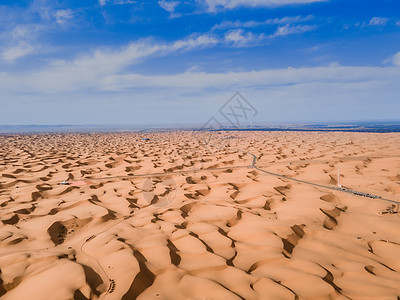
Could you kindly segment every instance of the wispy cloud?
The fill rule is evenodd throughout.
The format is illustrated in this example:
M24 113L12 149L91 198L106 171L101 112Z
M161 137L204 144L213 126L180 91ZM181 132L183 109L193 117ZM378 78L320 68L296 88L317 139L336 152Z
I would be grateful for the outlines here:
M400 89L396 83L400 80L400 67L362 67L333 65L322 67L313 67L265 69L254 71L212 73L208 72L190 71L176 74L158 75L146 75L135 72L121 72L121 69L110 69L106 72L96 72L93 61L79 60L79 66L72 69L65 67L46 69L40 72L19 73L14 75L0 72L0 97L8 100L12 94L12 101L4 101L5 105L11 107L6 112L23 103L28 103L31 116L29 120L6 118L8 123L35 122L35 112L42 113L43 109L38 103L46 102L49 113L42 115L41 122L70 123L76 113L81 114L83 119L77 121L92 124L98 122L132 122L133 117L136 122L150 123L156 120L160 122L202 122L203 116L199 116L199 110L208 105L215 105L215 101L221 101L230 95L231 91L240 90L263 112L263 121L289 120L300 116L302 110L307 114L321 115L321 119L333 119L338 116L352 119L356 116L364 118L391 117L399 106L398 102L393 102L383 109L381 104L376 99L392 99L398 96ZM96 63L106 62L110 57L106 55L103 59L97 58ZM98 109L92 118L87 112L93 110L94 106ZM29 92L29 103L24 97L22 92ZM60 107L64 108L70 112L62 115ZM65 65L76 65L78 61L71 61Z
M135 42L119 49L99 49L90 54L71 60L55 60L49 65L43 69L32 74L33 78L25 78L26 85L31 91L54 92L78 90L84 86L94 88L104 80L105 76L113 76L117 74L128 67L137 63L148 57L155 55L165 55L179 51L187 51L212 46L219 42L218 40L208 35L194 35L187 38L170 43L154 43L151 39L146 39ZM27 44L25 48L12 49L2 56L10 61L28 53L28 50L32 51Z
M398 66L399 68L400 66L400 52L396 53L393 57L393 61L394 65Z
M374 17L369 21L368 25L371 26L384 26L388 23L389 19L385 17Z
M246 32L242 29L233 29L235 30L231 30L226 33L224 38L225 42L234 46L235 47L246 47L253 46L258 43L265 38L265 34L261 33L262 34L255 34L251 32Z
M31 45L25 42L21 42L16 46L10 47L3 50L2 54L2 58L6 61L8 62L12 62L19 58L27 55L31 53L34 49Z
M8 39L8 41L12 42L16 40L18 41L22 39L35 39L39 33L46 29L46 27L42 25L36 24L20 24L22 25L17 25L14 27L9 31L4 31L1 36L2 36L7 39Z
M328 0L196 0L203 4L209 12L214 12L220 9L233 9L239 7L264 7L279 6L283 6L297 4L307 4L317 2L322 2Z
M101 6L103 6L107 4L114 5L131 4L136 3L136 0L99 0L100 7Z
M162 46L163 49L168 51L187 50L191 50L195 48L212 46L218 43L218 39L210 35L206 34L201 34L203 35L193 35L188 38L180 40L177 41L170 45L166 45Z
M343 66L336 64L329 65L331 66L308 68L292 68L268 69L257 71L232 72L222 73L188 72L173 75L168 75L152 76L136 74L123 74L114 76L108 83L113 83L106 89L112 89L140 87L154 87L154 86L167 88L171 87L186 88L212 88L224 89L229 86L236 87L261 86L265 88L280 85L290 86L303 84L322 83L330 84L339 83L349 86L358 83L367 83L376 80L388 81L393 82L400 77L400 68L361 67Z
M0 90L15 92L20 91L44 94L75 93L86 93L90 91L104 91L123 92L128 89L148 88L149 94L152 88L192 88L205 89L209 88L224 89L230 86L237 88L246 88L257 85L266 87L277 85L296 85L317 83L321 85L334 83L349 87L356 82L365 83L364 87L372 80L377 80L382 83L395 82L400 79L400 52L394 55L393 62L394 67L344 67L337 64L327 67L305 68L271 69L256 71L217 73L198 72L193 70L175 75L144 75L126 71L129 67L153 56L166 56L178 51L188 51L213 46L222 42L210 35L189 36L190 37L170 43L156 43L148 39L137 41L119 49L99 49L90 54L71 60L63 60L53 61L41 70L13 75L9 73L0 73ZM237 47L243 47L266 37L239 29L235 29L226 33L224 42ZM27 45L19 45L20 47L3 54L11 61L33 50ZM301 29L280 31L279 35L285 35L305 31Z
M14 62L20 58L35 53L39 53L38 48L44 49L43 45L47 43L42 41L42 37L47 33L53 32L66 25L73 18L75 13L70 9L56 9L47 1L42 0L40 1L30 1L30 4L25 7L13 8L0 6L0 10L3 14L12 15L5 25L0 19L0 59L9 62ZM46 49L52 48L52 45L47 45Z
M254 20L248 21L225 21L219 24L213 26L212 30L226 29L233 28L252 28L267 25L268 25L290 24L304 22L312 20L314 17L311 15L307 16L302 16L290 17L288 16L281 18L268 19L263 21L252 21Z
M162 1L158 1L159 6L168 12L172 13L174 12L176 8L180 3L179 1L174 1L160 0Z
M269 36L272 37L281 37L293 34L298 34L315 30L319 27L315 25L300 25L292 26L288 24L284 25L286 26L280 26L273 35Z
M47 28L47 26L38 24L25 24L21 25L17 25L13 28L9 30L6 30L0 33L0 58L5 61L10 62L14 62L19 59L30 54L34 53L35 48L38 48L38 44L37 39Z
M59 25L64 25L68 20L72 19L74 14L72 10L68 9L64 10L57 10L54 14L54 15L56 19L56 23L61 24Z

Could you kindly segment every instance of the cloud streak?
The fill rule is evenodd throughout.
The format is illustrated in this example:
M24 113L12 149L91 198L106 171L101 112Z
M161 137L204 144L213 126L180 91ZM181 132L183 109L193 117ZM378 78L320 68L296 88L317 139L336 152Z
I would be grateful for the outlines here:
M176 8L180 3L179 1L171 1L161 0L163 1L158 1L159 6L165 10L170 13L172 13L174 12Z
M63 25L67 23L68 21L68 20L72 19L74 14L72 10L68 9L63 9L65 10L57 10L54 14L54 15L56 19L56 23Z
M212 46L219 42L215 38L205 35L193 36L167 44L163 44L153 43L151 39L144 39L130 44L117 50L105 49L101 49L95 50L92 54L80 57L70 61L64 60L56 60L44 69L27 75L24 79L26 91L32 91L47 93L57 93L63 91L78 90L83 87L96 89L97 84L112 74L117 74L126 68L139 62L147 57L155 55L166 55L174 52L185 51ZM13 58L11 50L8 59L11 60L25 54L27 51L12 49L20 55ZM2 75L7 77L7 74Z
M20 42L17 46L11 47L4 49L2 53L2 57L5 61L9 62L13 62L16 60L33 52L34 50L33 46L25 42Z
M240 29L235 29L227 32L224 37L224 41L229 45L231 45L234 47L248 47L253 46L257 44L264 39L265 39L265 35L263 33L259 34L255 34L251 32L245 32L244 30Z
M287 24L284 26L280 26L273 35L269 36L272 37L283 37L289 35L295 34L299 34L307 32L316 30L319 27L315 25L296 25L294 26Z
M133 4L137 2L134 0L99 0L99 4L100 6L109 5L118 5L129 4Z
M400 67L359 67L334 65L309 68L282 68L253 71L212 73L188 71L183 73L164 75L145 75L133 72L129 73L123 72L123 68L101 73L87 73L88 69L84 67L74 68L72 72L66 68L55 70L51 68L35 73L12 75L0 72L0 98L13 100L3 102L11 108L5 110L6 121L17 124L22 122L9 120L7 116L12 115L11 111L12 107L30 105L23 93L29 92L29 99L35 99L45 103L47 114L43 117L51 119L53 114L57 115L55 123L71 123L75 114L80 114L101 108L97 113L88 115L84 122L89 124L154 122L185 122L189 123L205 121L200 112L209 107L214 107L216 102L223 102L233 91L240 90L260 111L261 121L289 121L302 116L302 112L317 114L324 119L336 120L337 116L352 119L377 118L383 114L387 117L400 108L398 102L388 101L398 96L400 89L396 83L400 80ZM69 111L68 115L58 115L61 107ZM37 107L31 107L32 111L42 110ZM105 58L97 63L107 63ZM23 122L34 122L32 118Z
M308 4L318 2L323 2L327 0L198 0L198 2L202 3L206 8L209 12L214 12L220 9L234 9L240 7L274 7L291 5L300 4Z
M125 71L128 67L154 55L161 56L166 56L175 52L192 50L215 45L219 41L211 36L202 35L193 36L167 44L154 43L150 40L137 41L117 50L98 49L89 55L71 60L52 61L49 65L41 70L12 75L11 73L1 73L0 85L3 91L16 92L21 91L48 94L87 92L91 91L111 91L118 93L137 88L166 88L224 89L230 87L245 88L249 86L269 87L274 85L325 84L338 83L349 86L355 83L364 83L376 81L386 84L400 80L400 52L393 56L393 67L358 67L334 65L326 67L304 68L270 69L255 71L219 73L194 72L190 71L176 75L148 76ZM260 38L240 30L233 30L225 36L226 41L240 46ZM14 48L15 58L10 54L10 61L31 50L28 45L23 45L18 51ZM289 32L297 32L298 28ZM279 34L284 35L290 33L286 32Z
M263 26L268 25L275 25L288 24L304 22L312 20L314 17L310 15L309 16L302 17L304 16L289 17L289 16L281 18L268 19L264 21L225 21L219 24L214 25L212 29L213 30L217 30L235 28L251 28Z
M400 52L396 53L393 57L393 64L399 67L400 67Z
M384 17L373 17L369 22L368 26L384 26L388 23L389 19Z

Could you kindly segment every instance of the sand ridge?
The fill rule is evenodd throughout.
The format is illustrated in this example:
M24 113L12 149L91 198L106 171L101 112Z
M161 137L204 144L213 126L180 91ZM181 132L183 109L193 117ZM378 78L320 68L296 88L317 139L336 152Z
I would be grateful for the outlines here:
M1 210L0 241L0 294L5 299L50 299L99 299L297 299L362 299L395 298L400 295L400 266L397 258L400 251L400 220L398 214L386 213L389 203L304 184L289 179L307 180L318 184L334 186L337 182L337 166L341 172L340 183L348 187L400 201L399 156L400 134L253 132L234 132L214 133L214 142L204 145L200 132L166 132L162 133L67 134L20 135L0 136L0 204ZM288 177L271 176L252 167L253 157L249 153L255 154L258 168ZM59 185L66 180L71 185Z

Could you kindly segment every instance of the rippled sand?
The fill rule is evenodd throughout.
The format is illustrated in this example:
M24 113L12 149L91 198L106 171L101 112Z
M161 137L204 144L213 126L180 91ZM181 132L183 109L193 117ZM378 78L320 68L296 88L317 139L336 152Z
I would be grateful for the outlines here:
M390 203L290 180L297 179L332 187L337 184L337 169L340 165L340 183L346 187L400 202L400 134L275 132L226 132L222 133L170 132L164 133L25 135L0 136L0 293L3 299L294 299L395 299L400 296L400 217ZM265 174L252 166L253 158L255 154L257 168L289 177L285 178ZM66 180L70 185L59 185Z

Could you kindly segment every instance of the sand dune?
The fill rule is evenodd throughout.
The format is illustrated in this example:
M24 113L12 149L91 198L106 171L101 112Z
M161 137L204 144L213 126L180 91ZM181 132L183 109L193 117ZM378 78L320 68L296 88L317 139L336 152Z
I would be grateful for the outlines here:
M340 183L346 187L400 201L399 151L400 134L254 132L227 132L214 134L197 132L19 135L0 136L0 296L4 299L393 299L400 297L400 221L396 206L387 202L324 188L337 185L337 170L340 166ZM247 152L255 154L258 168L287 177L272 176L252 167L253 156ZM300 181L310 181L319 185L308 185Z

